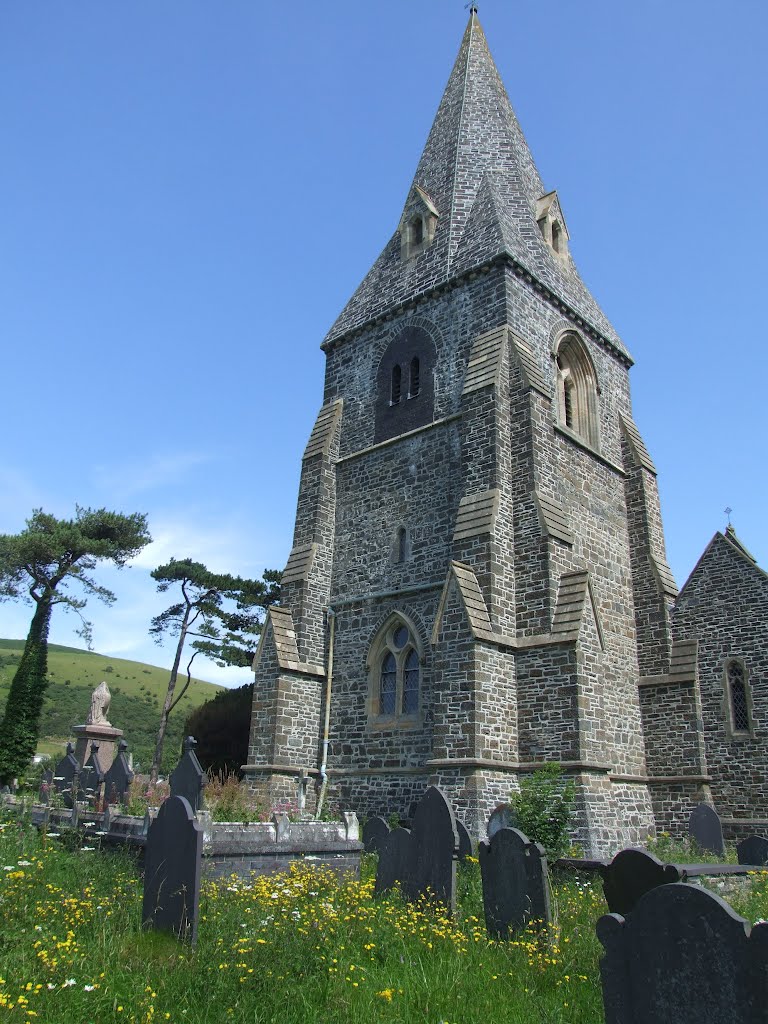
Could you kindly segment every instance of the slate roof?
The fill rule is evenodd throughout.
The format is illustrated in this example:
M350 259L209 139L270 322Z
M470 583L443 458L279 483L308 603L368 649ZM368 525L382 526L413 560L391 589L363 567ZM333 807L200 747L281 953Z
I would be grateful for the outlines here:
M543 238L536 222L536 203L546 192L493 60L476 13L473 9L458 54L407 197L412 197L416 186L428 195L439 214L433 243L413 259L402 260L399 234L395 233L324 339L325 345L403 302L506 253L554 293L629 361L630 357L613 328L582 281L570 256L557 257Z

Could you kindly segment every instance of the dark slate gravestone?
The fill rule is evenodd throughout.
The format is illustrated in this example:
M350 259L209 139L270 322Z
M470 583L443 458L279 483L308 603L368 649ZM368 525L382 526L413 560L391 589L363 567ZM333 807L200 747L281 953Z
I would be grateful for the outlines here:
M390 890L398 883L402 891L405 895L406 880L410 877L411 848L411 834L409 830L400 827L393 830L379 843L379 858L374 891L376 895Z
M680 871L672 864L664 864L651 854L643 849L627 848L616 854L610 863L600 867L606 901L611 912L618 913L625 916L631 912L642 895L657 886L681 881Z
M739 864L754 866L763 866L768 864L768 838L755 835L751 835L736 845L736 847Z
M127 742L121 739L118 745L118 752L104 779L104 793L107 804L116 804L123 803L134 776L133 770L129 767L127 753Z
M380 816L374 816L367 819L363 827L362 838L366 853L379 853L381 846L391 832L388 824L384 818Z
M765 1004L768 987L768 924L762 923L751 927L722 900L698 886L675 883L654 888L641 897L629 917L609 913L597 922L597 935L606 952L600 964L606 1024L754 1024L765 1021Z
M705 803L701 803L696 806L691 814L689 824L690 837L697 843L700 848L711 852L722 857L725 851L722 828L719 816L711 805Z
M187 800L195 813L201 809L203 789L206 783L206 776L194 752L197 741L190 735L183 741L183 752L180 760L170 777L170 790L171 796L181 796Z
M529 841L523 833L513 828L500 828L489 842L482 841L479 846L479 858L482 878L483 898L487 932L493 938L506 940L511 932L520 931L533 920L548 925L551 918L547 872L547 863L543 848L538 844Z
M380 848L375 890L376 894L385 891L398 882L405 898L411 900L426 896L442 903L453 910L455 903L455 867L454 852L458 846L458 835L453 811L442 792L435 787L429 787L416 809L410 834L404 828L392 831Z
M416 808L411 831L411 874L405 885L407 895L413 899L428 895L453 910L455 906L456 870L454 854L459 842L453 810L442 792L436 787L430 786Z
M486 829L489 841L502 828L513 828L516 823L512 810L509 804L499 804L489 817Z
M458 846L457 855L459 860L463 861L468 857L472 855L472 841L469 833L465 825L458 819L455 821L458 837Z
M39 803L47 805L50 803L51 793L53 782L54 770L48 769L42 773L38 797Z
M65 756L59 761L54 770L53 784L56 790L60 795L64 806L71 809L73 805L73 792L76 793L78 788L78 778L80 770L80 765L74 755L74 745L68 742Z
M196 942L203 841L203 830L197 822L189 802L184 797L172 796L164 801L149 829L145 850L142 922L145 927L173 932L178 938Z
M78 800L86 801L93 805L97 804L101 797L101 790L104 779L104 775L98 756L99 744L92 741L89 756L80 773L79 786L77 792Z

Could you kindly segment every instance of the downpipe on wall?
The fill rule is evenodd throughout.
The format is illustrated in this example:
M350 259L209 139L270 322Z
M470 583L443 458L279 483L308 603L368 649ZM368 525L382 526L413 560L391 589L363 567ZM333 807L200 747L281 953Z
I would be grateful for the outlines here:
M335 626L336 613L330 605L327 610L327 615L329 627L329 646L324 713L324 723L320 767L319 766L320 788L317 804L315 817L320 818L324 804L328 782L327 771L327 763L329 739L330 712L332 689L334 650Z

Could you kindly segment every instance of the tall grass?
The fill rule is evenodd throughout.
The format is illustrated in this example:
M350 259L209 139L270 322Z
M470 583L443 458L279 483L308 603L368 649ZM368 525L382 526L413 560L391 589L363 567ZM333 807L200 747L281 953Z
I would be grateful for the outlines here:
M220 1024L229 1020L259 1024L365 1024L369 1022L473 1024L502 1021L506 1024L599 1024L603 1019L594 922L605 910L599 884L559 877L554 886L558 925L542 933L532 928L508 944L488 942L484 928L477 863L460 871L458 909L454 919L426 904L407 905L395 895L374 900L370 869L360 881L338 881L330 872L303 865L286 874L203 883L198 944L194 950L165 935L141 932L141 882L133 861L94 849L66 850L60 841L13 822L0 827L0 1019L72 1024L175 1021L190 1024ZM768 906L768 894L764 891L752 912Z

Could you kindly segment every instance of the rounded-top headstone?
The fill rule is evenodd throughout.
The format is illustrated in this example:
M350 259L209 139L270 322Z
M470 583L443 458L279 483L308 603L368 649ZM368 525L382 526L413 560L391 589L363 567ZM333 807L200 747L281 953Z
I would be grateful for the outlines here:
M487 834L489 839L492 839L497 832L503 828L514 828L515 824L514 816L510 804L499 804L489 817L487 825Z

